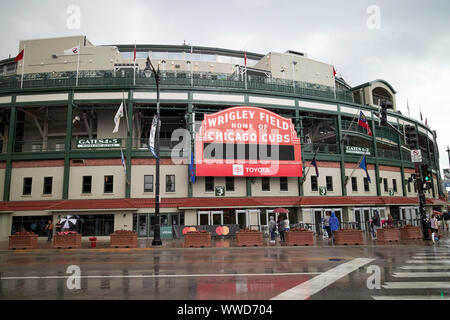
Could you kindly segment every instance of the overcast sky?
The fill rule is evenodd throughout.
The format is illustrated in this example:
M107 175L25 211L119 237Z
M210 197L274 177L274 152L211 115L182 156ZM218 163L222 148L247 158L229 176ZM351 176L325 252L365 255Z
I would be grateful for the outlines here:
M84 34L96 45L125 44L180 44L184 41L197 45L249 51L264 54L271 51L283 52L289 49L306 52L310 58L332 64L341 75L353 86L377 79L383 79L389 82L397 92L397 107L404 115L408 115L406 104L408 99L412 118L419 119L419 109L431 128L437 131L441 169L450 167L446 149L450 142L449 122L450 118L450 0L413 1L399 0L392 1L360 0L330 1L237 0L219 1L210 0L148 1L129 0L125 1L100 0L92 1L77 1L21 0L17 1L3 1L0 13L0 34L2 41L0 49L0 59L18 54L19 40ZM72 4L80 8L80 25L78 30L73 13L68 13L68 9Z

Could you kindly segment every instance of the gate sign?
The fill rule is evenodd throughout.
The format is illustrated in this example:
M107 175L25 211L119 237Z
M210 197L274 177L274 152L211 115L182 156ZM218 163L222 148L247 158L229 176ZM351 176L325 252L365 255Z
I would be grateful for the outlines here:
M196 176L231 176L254 177L264 176L297 177L302 176L301 145L294 126L291 119L285 118L265 109L254 107L243 106L229 108L213 114L206 114L196 138Z

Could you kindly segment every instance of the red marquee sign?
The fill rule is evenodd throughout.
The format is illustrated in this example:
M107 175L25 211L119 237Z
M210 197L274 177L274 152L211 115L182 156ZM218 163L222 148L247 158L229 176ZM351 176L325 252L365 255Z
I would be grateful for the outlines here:
M200 130L196 136L195 152L196 176L250 176L255 177L264 176L297 177L302 176L301 146L291 119L285 118L265 109L254 107L243 106L234 107L212 114L205 114Z

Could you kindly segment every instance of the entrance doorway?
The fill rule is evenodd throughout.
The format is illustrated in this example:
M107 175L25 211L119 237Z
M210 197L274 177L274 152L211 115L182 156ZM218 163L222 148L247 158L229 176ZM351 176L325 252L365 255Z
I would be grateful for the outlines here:
M156 217L154 213L146 213L142 214L133 214L133 230L138 233L138 237L153 237L156 223ZM160 219L160 227L169 227L175 225L184 225L184 213L164 213L159 215Z
M223 211L198 211L197 216L197 224L200 225L222 225L223 223Z
M330 212L334 211L339 222L340 227L342 224L342 209L340 208L315 208L313 209L314 215L314 226L313 228L316 233L316 234L321 235L323 234L323 226L322 222L324 217L325 217L326 212Z

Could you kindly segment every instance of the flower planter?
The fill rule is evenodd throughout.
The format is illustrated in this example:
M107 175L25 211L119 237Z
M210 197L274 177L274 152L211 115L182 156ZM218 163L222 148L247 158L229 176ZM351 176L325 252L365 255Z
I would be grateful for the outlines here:
M409 240L418 239L422 239L422 233L420 227L408 225L400 229L400 235L402 240Z
M338 230L334 231L334 240L336 245L360 245L364 244L363 236L363 232L361 230L349 229L341 229L343 230Z
M9 242L8 249L13 249L11 250L20 249L37 249L37 243L38 235L33 233L16 233L16 234L9 236Z
M262 246L263 244L263 236L262 232L256 231L241 231L236 233L237 245L238 246Z
M57 249L68 248L81 248L81 234L76 233L60 234L58 233L54 235L53 240L53 248L59 248Z
M137 233L132 231L118 230L116 231L110 235L110 247L115 248L137 248L138 244L137 237Z
M207 232L191 231L193 232L189 232L184 235L184 247L211 247L211 233Z
M286 237L287 245L296 246L305 246L314 245L313 231L292 231L292 230L286 233Z
M383 229L378 229L376 233L378 242L386 242L399 241L400 239L400 229L396 228L385 228Z

